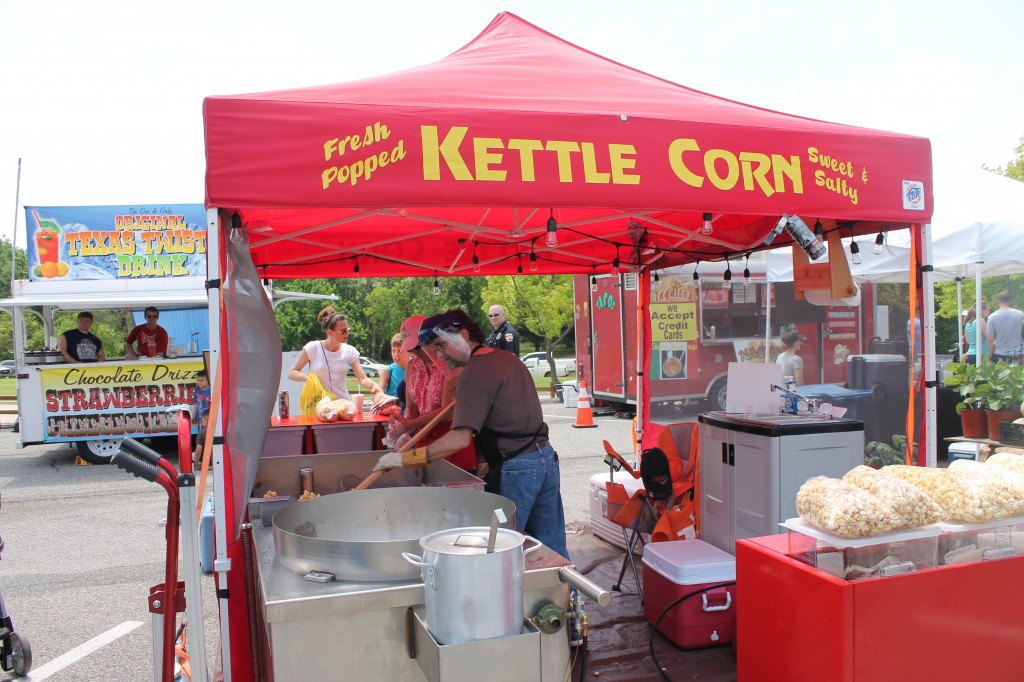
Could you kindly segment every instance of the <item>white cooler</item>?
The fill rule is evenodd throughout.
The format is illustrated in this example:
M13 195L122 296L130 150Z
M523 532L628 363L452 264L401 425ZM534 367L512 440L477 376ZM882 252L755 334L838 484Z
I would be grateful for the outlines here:
M948 462L951 463L958 459L965 459L977 461L979 456L980 444L969 442L951 442L948 447Z
M602 539L623 549L627 548L623 538L622 527L610 521L607 515L607 492L606 483L610 480L608 473L593 475L590 480L590 515L593 534ZM635 479L623 470L615 474L613 481L623 485L627 493L631 496L635 491L643 488L643 483L641 479ZM634 550L638 555L643 553L642 545L638 542ZM646 543L650 537L646 534L642 534L643 539Z

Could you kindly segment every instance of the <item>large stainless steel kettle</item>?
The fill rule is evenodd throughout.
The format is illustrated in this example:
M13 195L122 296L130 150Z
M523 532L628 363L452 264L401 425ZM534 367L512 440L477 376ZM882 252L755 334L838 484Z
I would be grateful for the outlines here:
M441 531L423 537L420 541L423 557L404 552L403 557L410 563L420 567L424 582L425 604L428 630L439 643L448 645L520 634L523 628L523 576L525 572L525 555L541 547L539 542L524 551L525 536L513 530L498 528L493 552L486 551L490 529L486 527L468 527Z

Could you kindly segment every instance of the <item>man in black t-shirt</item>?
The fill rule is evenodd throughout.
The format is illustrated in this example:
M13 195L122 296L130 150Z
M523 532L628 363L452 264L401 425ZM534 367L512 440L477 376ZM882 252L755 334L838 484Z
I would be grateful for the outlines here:
M518 357L520 344L519 334L512 325L506 321L504 308L499 305L491 305L488 314L489 320L494 329L487 341L488 347L509 351Z
M93 314L87 311L79 313L77 320L77 328L64 332L61 336L58 343L58 349L62 354L65 362L72 363L105 361L105 354L102 347L102 341L89 331L93 323Z

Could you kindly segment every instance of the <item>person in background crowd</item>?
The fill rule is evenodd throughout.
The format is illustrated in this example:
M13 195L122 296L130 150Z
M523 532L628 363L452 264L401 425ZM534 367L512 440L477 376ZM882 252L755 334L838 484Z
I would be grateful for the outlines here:
M494 329L487 341L486 345L490 347L511 352L518 357L520 350L520 341L519 334L512 325L507 322L504 309L499 305L493 305L489 308L488 317L490 322Z
M166 355L168 349L169 337L165 329L158 324L159 312L157 308L150 306L144 310L146 323L135 326L131 331L125 341L126 352L124 357L129 360L135 360L141 357L153 357ZM137 340L139 349L134 348Z
M982 345L981 358L987 358L989 354L989 344L987 338L987 328L986 321L989 311L988 304L982 301L982 314L980 318L976 315L976 306L972 306L968 309L964 327L964 331L968 345L965 357L966 364L976 364L978 358L977 347L978 331L980 327Z
M1011 363L1020 362L1022 339L1022 320L1024 312L1012 307L1009 291L1004 291L997 295L997 301L998 309L987 318L987 337L992 354L992 361Z
M462 369L456 384L455 416L449 433L430 445L402 453L393 452L382 455L376 470L425 465L429 462L457 451L476 440L479 465L478 475L486 479L490 490L497 483L497 492L515 503L517 529L530 534L552 550L568 559L558 457L548 440L548 430L533 379L525 365L515 356L484 346L485 335L463 310L453 310L423 320L419 337L420 345L428 345L448 367Z
M396 333L391 340L391 353L393 362L382 370L380 381L387 395L398 397L398 387L405 377L405 369L409 360L409 353L402 351L403 339L401 333Z
M802 358L797 354L799 350L804 337L794 330L784 333L781 337L781 342L783 346L783 351L776 360L777 364L782 365L783 371L783 377L792 376L797 386L805 384L803 371L804 365Z
M86 362L84 363L102 362L106 359L101 340L89 331L94 321L93 313L86 311L78 313L77 322L77 328L65 331L61 336L58 342L58 349L62 354L65 362L72 363Z
M402 416L396 418L406 433L421 428L454 400L454 387L459 372L446 371L442 363L427 349L419 343L420 324L425 318L421 316L412 316L403 322L400 334L403 340L401 350L411 355L406 368L406 392L405 409ZM475 447L471 443L444 458L466 471L473 472L478 467ZM449 432L452 422L450 417L435 426L420 442L421 447L437 440Z
M318 315L317 320L327 338L321 341L313 340L304 345L293 367L289 370L288 377L291 381L306 382L310 373L316 374L325 390L333 394L335 399L351 399L346 383L348 371L350 367L357 382L373 394L383 392L381 386L367 377L359 361L359 350L346 343L349 337L349 325L346 317L338 313L333 306L326 306ZM308 364L308 370L306 374L302 371Z

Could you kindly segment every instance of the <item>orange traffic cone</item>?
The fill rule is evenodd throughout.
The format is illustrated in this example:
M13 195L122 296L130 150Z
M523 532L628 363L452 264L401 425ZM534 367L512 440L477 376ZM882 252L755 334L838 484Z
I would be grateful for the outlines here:
M585 383L581 378L579 385L578 410L577 408L576 422L573 425L574 428L593 428L597 426L594 422L589 402L589 398L586 391Z

